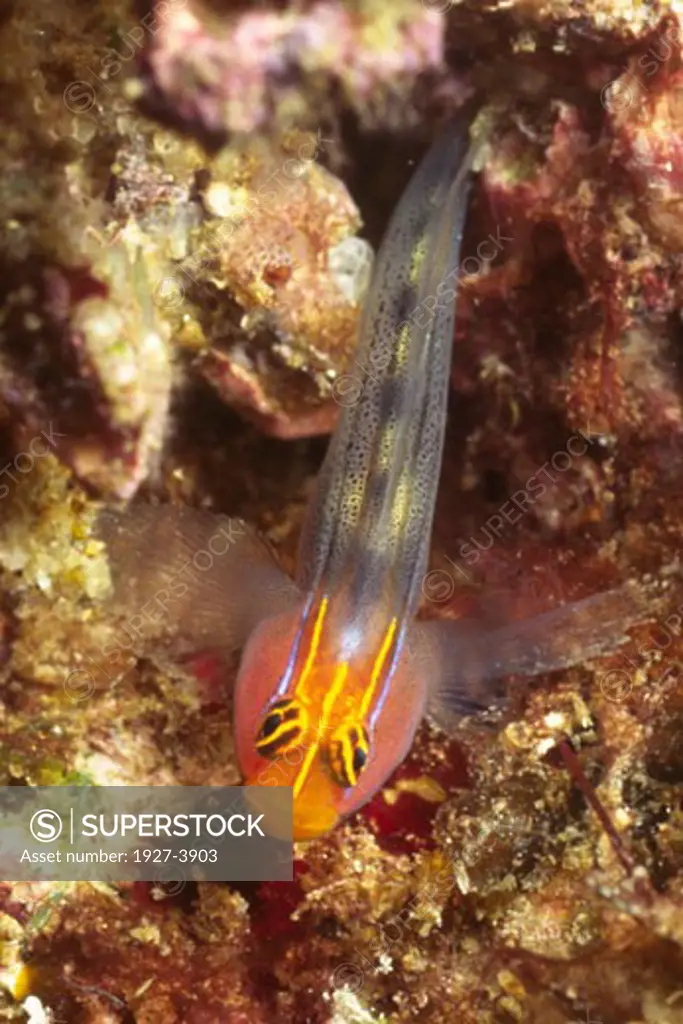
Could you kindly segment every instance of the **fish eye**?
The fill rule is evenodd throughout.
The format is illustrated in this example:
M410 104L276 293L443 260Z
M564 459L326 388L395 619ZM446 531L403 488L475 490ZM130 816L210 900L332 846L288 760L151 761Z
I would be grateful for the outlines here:
M303 706L297 699L285 698L276 701L270 705L261 725L255 744L257 752L262 756L268 758L273 758L296 747L308 725L308 716Z
M336 781L345 788L355 786L368 761L370 744L367 730L361 725L357 723L345 723L334 732L331 738L328 750L329 764Z

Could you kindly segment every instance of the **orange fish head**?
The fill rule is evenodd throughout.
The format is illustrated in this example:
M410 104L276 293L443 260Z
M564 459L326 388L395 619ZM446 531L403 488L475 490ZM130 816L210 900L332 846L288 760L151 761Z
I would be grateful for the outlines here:
M340 820L365 804L406 756L424 709L424 689L406 666L399 663L385 689L380 711L373 715L364 709L363 700L369 676L362 665L334 662L311 665L305 686L297 687L295 679L284 687L297 627L296 618L289 614L261 623L245 649L238 678L235 708L235 731L237 755L246 785L288 786L293 788L293 831L295 840L311 839L330 832Z

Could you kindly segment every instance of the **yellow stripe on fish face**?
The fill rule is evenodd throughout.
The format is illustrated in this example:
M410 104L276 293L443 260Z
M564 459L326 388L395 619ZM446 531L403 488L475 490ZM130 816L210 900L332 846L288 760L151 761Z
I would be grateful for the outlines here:
M367 731L361 727L350 726L346 723L332 735L328 749L329 765L336 782L345 789L354 787L358 782L359 777L367 764L369 754L370 740Z
M366 689L361 702L359 714L359 720L364 720L368 712L381 677L384 666L395 636L398 625L398 618L393 618L388 629L371 673L370 682Z
M354 785L367 760L369 749L369 732L365 722L380 682L398 627L398 618L393 618L386 632L371 671L368 686L363 690L357 713L351 715L335 730L327 754L336 779L341 786ZM324 694L314 737L307 748L303 762L293 783L293 794L295 799L300 795L326 737L337 701L342 696L349 681L349 662L343 662L335 667L332 681ZM306 692L307 684L311 677L320 647L323 628L329 605L326 597L321 601L316 618L310 645L302 671L294 690L295 698L281 701L278 710L290 713L292 706L300 709L296 725L305 720L307 727L311 719L304 708L309 708L317 695ZM270 732L265 727L276 709L272 708L256 746L264 753L274 747L281 753L278 741L290 739L289 722L279 721ZM300 730L294 743L286 742L286 749L299 745L304 733ZM364 756L358 759L358 768L354 767L353 756L360 746ZM356 742L351 741L352 736L356 737Z
M304 667L295 688L295 694L299 694L303 689L315 663L319 648L324 621L328 610L328 598L326 596L321 600L320 605L314 626L312 639Z
M319 722L315 739L308 748L301 768L295 780L293 788L293 794L295 801L299 795L309 773L313 762L320 748L322 738L328 726L334 705L338 697L343 690L349 668L348 663L344 662L337 667L332 684L324 698Z
M297 747L308 728L309 722L309 717L306 709L301 702L294 699L285 698L275 702L269 708L255 742L255 749L261 756L270 758L281 755Z

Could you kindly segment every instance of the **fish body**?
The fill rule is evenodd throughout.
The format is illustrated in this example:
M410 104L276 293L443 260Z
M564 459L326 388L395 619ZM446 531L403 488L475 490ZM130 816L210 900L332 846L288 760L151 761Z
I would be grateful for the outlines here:
M360 323L355 366L357 400L346 404L328 450L303 531L295 582L280 571L247 525L191 508L138 506L102 513L100 530L109 547L115 593L129 612L175 581L176 595L166 606L164 625L193 646L243 650L235 692L235 745L246 784L289 785L293 790L295 839L321 836L370 799L409 751L418 724L428 710L440 721L490 705L494 680L506 674L554 669L615 646L642 609L629 591L609 592L491 633L463 623L416 623L415 618L427 565L447 413L457 271L471 175L470 111L451 124L422 160L396 208L379 251ZM221 552L206 569L190 572L178 594L178 567L214 547ZM232 529L233 543L210 543ZM557 630L564 634L558 651Z
M344 408L321 471L300 546L297 583L305 597L298 611L281 623L264 623L247 646L236 691L236 730L238 757L248 780L282 777L282 757L292 759L285 781L293 786L296 835L307 838L328 831L338 820L368 800L407 752L426 705L426 680L413 663L407 631L414 617L426 569L445 429L453 336L454 294L436 297L441 282L451 280L457 269L469 187L469 140L466 122L451 126L426 154L398 204L379 251L360 323L353 377L358 399ZM280 759L277 773L270 773L265 759ZM287 633L286 643L273 641L281 628Z

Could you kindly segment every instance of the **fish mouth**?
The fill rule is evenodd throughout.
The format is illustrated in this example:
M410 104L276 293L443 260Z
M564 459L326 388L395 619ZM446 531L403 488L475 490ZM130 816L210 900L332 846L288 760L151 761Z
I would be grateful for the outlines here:
M313 814L310 807L303 808L298 807L295 800L293 820L293 836L295 841L305 841L325 836L333 830L339 820L337 813L332 809L322 813L320 808L313 808Z
M293 786L264 787L255 781L245 781L244 788L245 802L253 812L266 815L261 826L272 838L288 841L305 841L321 837L332 831L339 820L339 816L334 809L311 805L311 801L289 799L285 799L284 790L291 794Z

